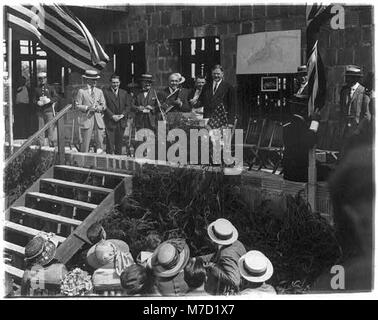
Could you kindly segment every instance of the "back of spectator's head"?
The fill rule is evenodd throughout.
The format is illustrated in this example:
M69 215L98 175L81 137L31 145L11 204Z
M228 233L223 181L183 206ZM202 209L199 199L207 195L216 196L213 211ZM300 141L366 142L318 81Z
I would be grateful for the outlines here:
M146 268L138 264L133 264L125 269L122 273L120 277L122 286L126 291L127 295L133 295L145 293L148 293L148 291L152 282L151 279L151 275Z
M335 172L331 177L329 181L329 186L333 203L335 224L340 243L344 250L356 250L361 254L368 253L372 250L373 232L373 201L374 197L373 170L372 166L373 162L373 157L372 148L367 146L363 146L350 150L341 161Z
M95 222L88 228L87 233L87 237L89 241L93 244L95 244L102 240L106 239L106 233L104 229L100 223L96 222Z
M187 265L184 270L184 279L190 288L194 289L199 287L205 283L206 279L206 270L204 266L204 263L202 259L196 259L192 258L194 259L190 259L188 264Z

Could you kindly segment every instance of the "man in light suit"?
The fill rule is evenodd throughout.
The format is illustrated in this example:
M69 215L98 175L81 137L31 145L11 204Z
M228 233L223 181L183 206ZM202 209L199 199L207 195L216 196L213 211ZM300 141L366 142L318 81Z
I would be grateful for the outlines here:
M222 102L224 106L226 111L229 125L233 123L234 119L233 120L236 104L236 98L235 91L232 85L228 83L224 80L224 73L222 65L215 65L212 69L212 80L203 87L202 92L200 98L201 103L204 107L204 118L209 118L213 115L216 108L217 108Z
M122 150L122 141L124 132L127 124L127 120L130 114L132 103L132 97L124 90L119 88L120 84L119 75L113 74L110 79L111 83L110 87L104 88L103 91L106 103L106 108L104 117L106 128L106 134L107 138L106 151L109 154L121 154Z
M362 76L362 72L360 67L352 65L347 65L345 73L345 79L346 85L341 89L340 96L340 101L341 119L343 143L342 154L351 148L356 147L369 141L369 135L371 135L371 116L369 108L370 99L366 92L366 88L359 83Z
M102 89L96 88L97 81L100 77L97 71L91 70L86 70L83 76L87 83L86 87L79 90L75 99L75 107L82 112L78 119L81 131L82 139L81 152L88 152L91 138L93 130L95 130L95 140L97 148L97 153L103 153L103 142L105 125L103 119L103 114L106 109L106 104Z

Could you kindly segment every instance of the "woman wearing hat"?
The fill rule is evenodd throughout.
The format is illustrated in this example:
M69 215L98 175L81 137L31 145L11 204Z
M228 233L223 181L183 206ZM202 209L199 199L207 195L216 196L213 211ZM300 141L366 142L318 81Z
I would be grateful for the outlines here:
M88 152L91 138L93 130L95 130L95 140L97 149L97 153L102 153L104 148L103 144L105 124L104 125L103 114L106 108L106 104L103 92L102 90L96 87L97 81L100 77L97 71L93 70L86 70L84 75L82 76L86 83L86 87L78 90L75 100L75 106L81 113L78 120L81 130L82 139L81 152Z
M25 269L21 285L21 295L29 296L40 295L48 296L60 294L60 283L68 271L67 270L64 264L54 262L54 260L58 243L52 234L40 233L31 240L25 247L25 259L26 269Z
M206 292L215 295L223 295L238 292L241 280L238 266L238 262L241 256L245 254L246 250L244 246L238 239L238 232L231 222L226 219L220 218L213 222L208 227L208 234L213 243L217 245L217 253L200 257L199 258L205 261L208 276L205 287Z
M164 296L176 296L185 295L189 289L187 284L184 279L184 269L189 260L190 254L189 248L184 239L170 239L159 245L154 252L151 258L151 264L153 273L155 277L155 284L158 292Z
M242 287L244 289L239 293L242 295L253 295L272 294L276 294L275 289L271 285L264 283L270 279L273 274L273 268L272 264L268 258L264 254L259 251L254 250L248 252L240 258L238 263L240 272L244 283Z

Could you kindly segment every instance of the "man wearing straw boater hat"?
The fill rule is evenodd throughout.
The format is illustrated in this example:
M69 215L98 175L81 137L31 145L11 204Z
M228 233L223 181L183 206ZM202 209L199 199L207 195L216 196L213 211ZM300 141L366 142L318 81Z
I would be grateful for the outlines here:
M252 295L257 296L265 294L276 294L275 289L271 285L264 283L269 280L273 274L273 266L269 259L261 252L256 250L253 250L248 252L239 259L239 270L244 282L240 295Z
M346 85L341 89L340 96L341 123L342 127L343 148L342 152L345 156L346 151L365 143L369 140L369 136L371 132L370 124L371 120L371 115L369 109L370 98L366 93L365 87L360 84L361 79L363 75L361 68L359 66L351 65L347 65L345 71L345 81Z
M156 278L155 282L157 290L162 296L176 296L185 295L189 289L187 284L184 279L184 270L189 260L190 256L189 248L184 239L170 239L160 244L155 250L151 258L151 264L153 273Z
M238 239L238 232L234 225L229 220L221 218L213 222L208 226L208 235L213 243L217 245L217 249L216 253L196 258L201 259L205 262L208 277L205 287L206 292L215 295L233 294L239 291L241 281L238 263L239 259L247 252L244 246Z
M95 130L95 140L98 154L103 152L103 142L105 125L103 119L103 114L106 108L105 98L102 90L96 87L97 81L100 77L97 71L93 70L86 70L84 75L82 76L86 83L86 87L79 90L75 99L75 107L82 112L78 119L81 131L82 139L81 152L88 152L91 138L93 130Z

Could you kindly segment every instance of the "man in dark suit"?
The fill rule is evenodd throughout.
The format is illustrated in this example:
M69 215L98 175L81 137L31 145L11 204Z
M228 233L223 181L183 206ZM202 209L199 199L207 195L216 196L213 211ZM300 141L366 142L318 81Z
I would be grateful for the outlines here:
M110 87L104 88L103 91L107 107L105 111L104 118L105 123L107 140L106 151L109 154L122 154L122 142L123 136L131 110L132 102L132 97L124 90L119 88L120 84L120 79L118 75L114 74L110 78L111 83Z
M308 91L307 66L305 65L301 65L303 66L299 66L297 70L297 79L299 86L295 96L299 98L301 97L308 96Z
M157 125L156 117L159 112L159 102L156 91L152 86L153 79L151 74L142 74L139 80L141 84L141 90L135 94L133 103L132 110L135 114L134 119L134 124L137 130L145 128L148 129L155 130Z
M206 84L206 80L205 76L197 76L195 80L195 86L189 92L188 97L190 106L191 106L193 111L204 114L203 113L203 107L201 102L199 98L200 98L203 88Z
M232 124L234 119L233 118L235 111L236 102L236 98L235 91L232 85L224 81L224 73L222 65L215 65L212 69L212 81L206 84L203 89L200 98L201 103L204 107L204 118L210 118L213 114L216 109L222 102L224 106L226 111L229 124Z
M345 79L346 85L341 89L340 96L340 105L341 117L340 122L342 126L342 134L343 140L342 155L348 150L371 140L369 137L372 134L371 129L371 114L369 108L370 99L366 92L366 88L359 83L362 76L362 72L360 67L352 65L347 65L345 73Z
M49 85L47 82L47 76L46 72L41 72L37 74L38 80L38 86L34 89L33 93L33 97L32 102L37 106L37 110L39 129L40 129L48 122L53 119L56 111L55 109L55 103L58 101L59 97L54 87ZM47 130L48 136L49 146L55 146L57 139L57 133L56 124ZM44 134L40 136L40 141L43 146L44 144Z

